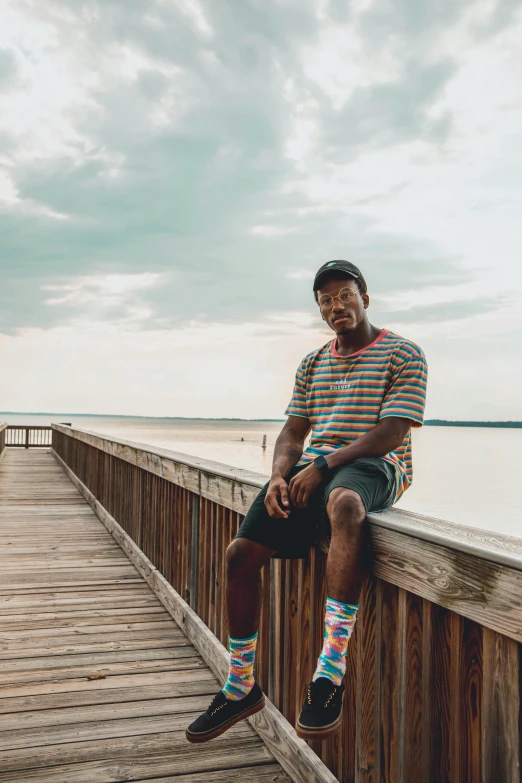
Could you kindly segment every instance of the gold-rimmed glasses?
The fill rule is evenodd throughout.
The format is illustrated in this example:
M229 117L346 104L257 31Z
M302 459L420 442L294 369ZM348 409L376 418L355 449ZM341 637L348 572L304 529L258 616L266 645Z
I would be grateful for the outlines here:
M350 303L355 297L359 289L353 289L349 287L344 287L335 295L324 294L318 297L318 301L319 307L323 310L327 310L332 309L335 299L338 299L344 305Z

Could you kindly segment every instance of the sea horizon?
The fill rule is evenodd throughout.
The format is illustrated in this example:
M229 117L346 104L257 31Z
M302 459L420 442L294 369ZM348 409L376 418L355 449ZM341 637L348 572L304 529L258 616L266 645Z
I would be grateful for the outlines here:
M274 423L286 421L286 417L280 418L253 418L231 417L208 417L186 416L159 416L132 414L106 414L75 412L20 411L0 411L0 416L44 416L48 417L57 416L88 418L121 419L133 419L163 421L206 421L229 422L261 422ZM462 420L426 419L423 426L489 427L522 428L522 421L510 420Z
M428 419L427 426L413 429L414 483L399 501L397 508L478 528L522 537L522 528L519 511L522 499L519 476L521 426L494 426L486 422L467 422L462 427L437 422L438 426L430 426ZM275 444L285 419L268 419L161 417L60 413L56 414L0 412L0 420L16 426L49 426L52 421L71 424L72 428L94 432L101 436L140 443L143 447L167 449L182 454L256 472L266 477L270 475Z

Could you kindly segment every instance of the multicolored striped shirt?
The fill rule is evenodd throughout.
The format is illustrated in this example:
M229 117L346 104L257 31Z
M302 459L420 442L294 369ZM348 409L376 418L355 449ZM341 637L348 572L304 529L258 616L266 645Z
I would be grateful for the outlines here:
M380 420L390 416L410 419L413 427L422 426L425 406L427 378L427 364L422 349L411 341L384 329L371 344L347 357L341 356L336 349L336 339L306 356L297 370L293 395L285 414L309 418L312 428L311 439L298 464L306 464L319 455L326 455L349 444L376 426ZM410 431L400 447L383 457L396 467L396 492L390 503L396 502L413 481L411 435Z

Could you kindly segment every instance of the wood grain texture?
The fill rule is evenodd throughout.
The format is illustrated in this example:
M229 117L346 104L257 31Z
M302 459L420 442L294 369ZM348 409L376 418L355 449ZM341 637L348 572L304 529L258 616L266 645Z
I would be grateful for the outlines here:
M482 703L483 683L483 629L479 624L463 618L461 630L460 683L461 694L460 717L460 744L461 748L460 763L460 778L463 783L482 783L482 724L487 718L481 707Z
M374 559L373 566L375 575L489 627L522 642L522 607L515 597L522 591L522 546L519 539L463 526L451 525L417 515L392 510L379 515L369 514ZM132 471L135 475L134 484L145 483L145 473L150 473L164 483L172 482L213 502L207 508L208 514L215 515L217 507L223 506L245 515L264 478L208 462L171 453L160 450L155 453L133 444L111 440L57 425L54 429L56 448L78 461L82 449L90 449L90 459L99 460L98 454L111 457L120 477ZM130 508L120 508L121 503L108 504L97 486L94 493L102 505L114 516L140 548L142 543L135 521L135 506L131 501ZM188 552L185 525L180 522L182 533L176 540L178 549L179 577L185 584L174 581L175 588L186 598L190 587L186 582ZM215 589L221 563L219 559L209 565L214 569L210 583L213 617L211 627L215 629L217 618L215 611ZM213 522L210 527L213 545L220 546L220 528ZM90 472L79 476L90 489ZM120 497L132 500L132 494L124 493ZM147 518L146 509L142 509L141 518ZM140 498L136 495L133 502L137 504ZM82 464L89 461L83 456Z
M373 567L375 575L486 626L517 641L522 641L522 605L518 598L522 592L522 570L517 570L409 536L386 530L373 530L373 544L375 557Z
M125 544L125 550L134 565L146 580L181 629L191 641L221 682L225 681L228 671L228 652L212 632L122 529L116 521L101 505L87 488L70 470L57 455L58 460L73 483L96 511L100 519L117 540ZM264 710L248 719L267 746L293 780L304 783L334 783L337 779L311 750L305 742L297 737L294 729L268 699Z
M209 747L187 746L175 731L145 738L146 741L138 741L134 738L119 738L106 743L106 758L99 758L98 743L92 742L86 745L84 756L93 760L74 760L74 764L67 763L67 755L75 757L75 746L68 750L63 747L54 754L56 761L51 767L15 770L0 774L0 783L107 783L115 781L146 781L170 780L181 780L194 774L199 775L199 780L228 780L228 774L234 775L233 770L240 769L243 775L242 781L251 779L255 781L260 769L266 766L278 782L287 783L289 779L270 759L265 748L248 739L239 738L231 746L219 738ZM245 778L245 759L249 762ZM171 776L174 768L180 775Z
M520 648L513 641L492 632L488 629L484 629L483 636L483 712L485 719L482 724L483 774L483 783L494 780L519 781L520 775Z
M450 674L451 660L451 614L442 607L433 604L431 618L431 648L429 652L430 656L431 693L430 700L431 721L430 738L430 763L431 783L450 783L450 696L451 678Z
M379 697L381 701L379 735L379 750L380 754L379 773L381 778L392 783L398 783L399 723L399 701L400 697L398 689L400 680L398 676L399 666L399 627L397 622L399 593L399 589L388 583L382 582L378 593L381 604L380 617L380 669L377 673L377 677L381 684Z
M7 450L0 472L0 781L106 782L120 780L193 778L266 781L265 769L283 783L291 781L264 744L245 721L203 750L186 743L185 726L205 710L219 686L215 676L129 559L140 559L141 571L166 583L129 537L115 523L109 533L49 453ZM104 457L88 467L111 503L128 513L129 525L140 542L161 559L164 539L154 535L148 543L140 516L131 509L128 499L116 498L106 477L118 470L133 502L149 502L159 519L159 506L128 465L111 466ZM181 577L182 585L191 584L188 556ZM187 545L187 517L182 519ZM88 679L102 673L102 679Z
M380 689L380 638L381 630L380 621L381 599L378 595L375 578L371 576L365 581L359 601L360 607L357 620L357 685L356 708L356 765L355 770L357 783L379 783L380 778L376 776L376 755L378 766L380 762L379 751L380 704L378 700Z
M495 783L519 783L511 777L520 760L520 664L493 665L495 647L512 640L514 645L506 660L519 656L522 626L520 541L394 511L369 516L373 553L372 572L362 592L357 623L348 648L346 690L342 731L329 741L309 744L338 780L419 783L484 781L500 751L495 725L510 736L499 744L508 761L497 766ZM90 503L186 633L199 638L199 647L221 681L226 676L226 644L225 551L263 478L256 482L222 466L212 475L212 464L182 457L179 463L165 451L157 454L127 443L106 447L94 436L70 437L66 432L55 432L55 446L88 493ZM324 553L313 549L307 561L273 561L263 576L263 595L256 675L275 704L293 722L322 643L326 586ZM186 613L182 599L193 602L193 502L199 503L197 602L197 621ZM516 698L508 709L500 684L505 666L512 672ZM265 738L283 758L284 752L268 725ZM65 585L51 588L55 598L68 589ZM0 599L14 595L5 586L0 589ZM127 586L114 582L107 589L124 591ZM487 648L486 631L493 633L494 645ZM491 704L497 723L487 723ZM10 505L15 514L24 515L23 509ZM89 529L82 545L89 548ZM58 553L67 562L68 550ZM103 558L112 558L108 548ZM128 652L121 647L110 652Z
M416 783L422 780L423 716L423 679L428 675L424 665L423 648L424 631L423 626L423 598L402 590L399 597L400 617L400 625L404 627L401 648L404 670L402 676L403 687L399 689L400 709L400 729L402 748L400 755L398 778L406 783Z

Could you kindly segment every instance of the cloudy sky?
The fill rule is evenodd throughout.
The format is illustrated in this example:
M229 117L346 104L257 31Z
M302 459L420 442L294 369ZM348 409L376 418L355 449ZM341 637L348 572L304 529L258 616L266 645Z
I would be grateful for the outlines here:
M427 416L456 419L520 419L522 371L521 171L522 157L522 8L518 0L440 0L434 4L409 0L83 0L0 0L0 410L200 416L282 417L299 358L328 340L310 291L314 270L330 258L349 258L362 268L369 284L371 322L408 336L423 346L431 369Z

